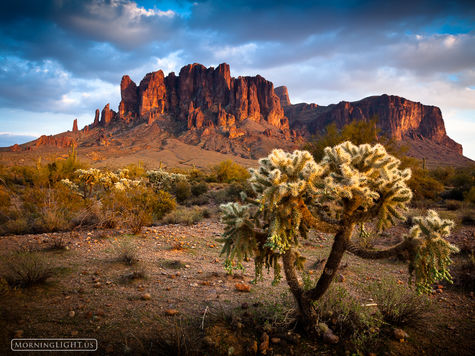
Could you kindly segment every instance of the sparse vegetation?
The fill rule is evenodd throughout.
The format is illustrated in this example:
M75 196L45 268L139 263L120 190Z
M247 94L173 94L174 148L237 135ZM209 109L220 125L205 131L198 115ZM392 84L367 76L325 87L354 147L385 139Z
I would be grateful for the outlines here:
M208 213L206 208L194 207L181 207L171 212L163 218L163 222L170 224L177 224L192 225L197 223L203 220Z
M54 273L54 269L48 262L45 256L40 252L29 252L21 251L5 257L4 264L5 273L4 273L3 277L11 287L28 287L45 282L48 278L52 277Z
M127 265L131 266L136 264L139 262L138 251L137 246L132 241L124 240L115 245L115 249L118 261L122 262Z
M385 279L382 281L371 284L369 290L375 302L385 321L393 325L401 326L411 324L416 324L421 322L422 318L430 309L430 302L427 296L418 294L414 290L408 289L406 285L399 284L393 279Z

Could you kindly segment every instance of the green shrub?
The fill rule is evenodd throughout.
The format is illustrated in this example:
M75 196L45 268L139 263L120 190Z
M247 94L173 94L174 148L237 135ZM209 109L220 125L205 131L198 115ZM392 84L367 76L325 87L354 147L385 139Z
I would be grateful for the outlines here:
M194 196L199 196L207 192L208 190L208 186L206 182L200 182L193 184L191 187L191 191Z
M319 300L315 302L317 312L318 312L320 320L327 322L334 327L336 331L342 334L358 332L372 327L379 326L379 322L371 316L370 311L367 307L362 306L361 302L352 297L345 288L338 286L332 286L326 294Z
M475 204L475 186L472 186L468 192L467 192L465 196L465 200L473 204Z
M45 256L38 252L18 252L4 258L4 267L6 271L3 277L11 287L27 287L44 282L53 275L54 270L49 264Z
M174 188L174 193L178 202L183 202L189 198L190 198L192 194L190 182L189 184L187 181L181 181L177 182Z
M430 305L430 301L426 295L419 295L413 290L409 289L404 285L398 284L394 279L386 279L381 282L377 282L370 285L369 290L385 321L391 324L399 326L417 323L429 309Z
M248 170L244 167L236 163L231 160L227 160L218 164L212 168L212 173L216 178L217 182L225 183L238 182L242 182L246 180L250 177Z
M143 186L139 186L132 189L120 190L114 189L107 193L102 200L102 215L107 218L102 221L111 221L130 229L133 234L139 233L143 227L151 224L155 217L160 218L170 211L175 208L175 203L168 193L162 192L155 193L152 189Z
M155 198L152 202L152 209L155 220L159 220L168 213L172 211L176 208L176 202L172 195L167 192L163 191L159 191L155 193ZM152 192L149 193L153 194Z
M408 183L409 188L413 191L413 200L431 199L432 200L436 199L444 189L443 185L429 175L428 171L418 168L412 168L412 174L411 178Z

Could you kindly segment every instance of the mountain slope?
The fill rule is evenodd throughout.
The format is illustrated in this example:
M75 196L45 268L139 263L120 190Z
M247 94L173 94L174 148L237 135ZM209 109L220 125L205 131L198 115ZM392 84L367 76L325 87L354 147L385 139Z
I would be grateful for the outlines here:
M229 65L221 64L216 68L207 68L199 64L191 64L182 68L178 75L172 72L166 76L161 70L147 74L138 85L125 74L121 82L121 101L116 113L107 103L102 111L96 110L93 122L79 131L75 120L73 124L73 130L52 136L43 136L36 140L20 146L16 145L2 151L0 160L9 161L8 154L16 152L19 157L35 157L59 150L65 151L73 145L78 147L79 153L98 165L116 164L121 161L118 157L128 157L127 162L144 158L152 163L163 159L173 165L193 164L199 161L202 167L213 151L229 157L241 157L244 164L248 165L277 147L289 150L299 148L309 138L333 122L340 127L354 120L368 120L375 117L384 134L411 145L410 153L419 158L439 159L433 152L444 152L441 159L460 165L471 161L462 156L462 146L447 136L440 108L428 106L399 97L386 95L369 97L356 102L341 102L335 105L324 106L303 103L292 105L286 87L279 87L274 90L273 84L260 76L231 77ZM187 162L186 151L192 158Z

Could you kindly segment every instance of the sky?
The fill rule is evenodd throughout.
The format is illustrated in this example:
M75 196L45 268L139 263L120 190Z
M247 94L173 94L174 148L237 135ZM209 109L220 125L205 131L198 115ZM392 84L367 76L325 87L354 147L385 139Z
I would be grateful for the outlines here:
M276 86L287 85L292 103L309 102L325 105L342 101L355 101L371 95L391 94L441 108L449 136L463 145L465 155L475 160L475 3L471 1L379 1L339 0L327 1L287 1L271 0L249 1L215 1L47 0L0 1L0 146L24 142L42 134L55 134L72 128L73 119L77 117L80 128L93 121L95 109L109 103L116 111L120 100L120 82L122 75L127 74L137 83L149 72L161 69L166 73L176 71L188 63L201 63L209 67L225 62L230 64L232 76L260 74Z

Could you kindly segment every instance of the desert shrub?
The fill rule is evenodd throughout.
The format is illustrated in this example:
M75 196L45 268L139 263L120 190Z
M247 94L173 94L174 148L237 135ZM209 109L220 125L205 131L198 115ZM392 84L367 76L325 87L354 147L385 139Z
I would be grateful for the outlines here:
M150 342L152 354L161 355L194 356L206 354L203 350L203 334L201 330L201 320L197 319L197 320L179 318L170 323L162 323L158 328L159 332L155 334L157 336ZM213 354L216 354L216 350L213 350Z
M224 203L232 201L237 201L241 200L241 192L245 193L247 197L253 198L256 196L254 191L252 189L252 185L248 182L233 182L223 189L220 189L216 191L212 192L212 197L216 203Z
M209 203L211 198L214 195L212 194L202 194L198 196L193 196L187 200L184 204L187 206L193 206L195 205L200 206L205 205Z
M381 321L377 316L373 316L369 308L364 306L343 287L339 286L332 286L324 296L314 303L317 311L319 321L328 325L335 333L349 340L353 347L359 351L365 350L372 340L377 334L381 325Z
M133 189L127 189L121 190L115 189L105 194L101 201L102 203L102 215L109 218L104 220L114 221L119 225L129 228L133 234L139 233L143 226L151 225L155 218L159 219L175 207L175 202L168 193L161 191L156 193L151 189L143 186L139 186Z
M115 251L117 256L117 260L129 266L137 264L139 261L138 254L138 250L136 244L129 240L124 239L115 245Z
M468 192L467 192L465 196L465 200L473 204L475 204L475 186L472 186Z
M472 211L466 211L465 213L464 211L461 217L461 223L466 226L475 226L475 221L474 212Z
M437 198L444 189L443 185L429 175L428 171L418 168L412 168L412 175L410 181L409 179L408 185L411 189L413 193L413 199L416 200L430 199L432 200Z
M451 273L453 274L453 278L454 282L453 286L467 292L475 292L475 250L467 248L464 255L460 256L455 262L451 269Z
M5 272L3 276L10 286L27 287L44 282L53 275L54 270L47 261L44 255L38 252L25 252L17 252L5 258L4 263Z
M183 202L192 196L191 185L186 181L180 181L178 182L177 182L174 188L174 193L178 202Z
M202 182L194 183L191 187L191 191L194 196L199 196L207 192L208 190L208 186L206 182L200 181Z
M192 225L197 223L203 220L204 216L203 215L204 209L197 207L181 207L170 213L165 216L162 221L167 224L175 224Z
M473 167L457 168L452 176L448 180L447 185L451 187L442 195L444 199L461 200L459 201L466 200L473 203L475 200L475 167L471 166ZM474 191L471 193L472 189Z
M159 191L154 194L155 196L152 200L152 209L155 220L159 220L168 213L172 211L176 208L176 202L172 195L164 191ZM150 194L153 194L151 191Z
M463 205L462 202L455 200L446 200L445 203L447 210L453 211L461 209Z
M370 285L369 290L384 320L391 324L399 326L417 323L429 309L430 302L427 296L418 294L413 290L404 285L398 284L394 279L386 279L380 282L376 282Z
M241 182L247 180L250 176L248 170L244 167L236 163L231 160L227 160L215 165L212 169L212 174L216 179L217 182L226 183L237 182Z
M138 179L146 177L146 170L143 166L142 162L140 162L136 164L130 164L125 167L125 168L128 172L128 174L129 178L134 179Z

